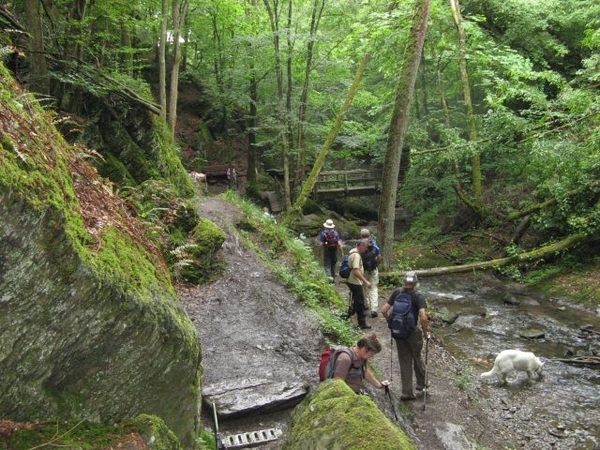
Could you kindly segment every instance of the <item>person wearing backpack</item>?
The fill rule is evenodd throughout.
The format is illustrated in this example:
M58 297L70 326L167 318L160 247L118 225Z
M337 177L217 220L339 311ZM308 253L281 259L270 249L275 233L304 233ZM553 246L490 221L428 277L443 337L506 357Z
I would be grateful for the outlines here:
M335 229L335 224L331 219L327 219L323 224L324 230L320 232L318 244L323 250L323 258L326 275L335 281L336 267L338 259L338 254L340 252L342 259L344 255L343 250L343 244L340 235Z
M361 230L361 239L368 239L369 241L368 249L362 256L365 278L371 283L370 287L363 286L365 301L365 309L371 311L371 317L374 318L378 316L379 305L378 292L379 275L378 274L378 265L382 259L381 251L375 240L371 235L369 230L365 228Z
M386 318L396 345L399 363L402 389L401 400L408 401L416 398L413 388L413 370L416 380L416 391L418 395L424 394L426 379L425 369L422 358L423 338L430 339L428 318L426 301L422 294L417 290L418 280L416 272L407 272L404 278L404 286L393 291L381 310L382 314Z
M362 383L364 379L377 388L383 389L385 386L389 385L389 381L379 381L367 366L367 360L381 351L382 347L375 333L371 333L361 337L356 344L345 351L340 351L335 361L335 367L333 373L333 378L344 380L351 389L358 394L362 392Z
M370 329L365 320L365 300L363 287L370 287L371 283L364 277L364 269L362 259L362 255L367 251L369 239L361 239L354 248L350 250L348 263L351 270L347 283L350 290L351 300L351 311L349 311L349 316L355 313L357 316L358 327L362 329Z

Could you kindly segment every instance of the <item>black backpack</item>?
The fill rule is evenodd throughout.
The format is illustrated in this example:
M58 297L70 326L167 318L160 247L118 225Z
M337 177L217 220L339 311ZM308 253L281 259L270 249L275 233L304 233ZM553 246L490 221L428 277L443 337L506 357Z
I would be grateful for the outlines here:
M363 267L365 271L373 271L377 268L378 264L377 259L377 253L375 249L374 242L370 239L368 249L362 256Z
M329 229L325 230L325 240L324 245L329 248L333 248L338 246L338 236L336 232L332 229Z
M393 307L388 320L388 326L391 331L392 337L403 340L408 339L416 329L416 318L414 312L412 298L407 292L401 291L395 296Z

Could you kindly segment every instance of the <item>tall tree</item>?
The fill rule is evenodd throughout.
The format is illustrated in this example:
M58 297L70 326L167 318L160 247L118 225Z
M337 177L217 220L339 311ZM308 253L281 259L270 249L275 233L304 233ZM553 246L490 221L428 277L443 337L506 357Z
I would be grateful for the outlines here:
M27 27L30 37L30 48L32 76L31 89L46 95L49 93L48 72L46 61L43 30L41 17L40 4L39 0L25 0L25 6Z
M398 76L394 106L389 129L383 170L381 202L379 212L378 231L383 257L382 266L386 269L390 264L393 247L396 203L398 184L398 177L405 135L408 124L409 113L427 29L431 5L431 0L417 0L410 33L404 51Z
M189 5L189 0L184 0L180 2L179 0L172 0L173 44L173 54L171 71L168 115L168 119L173 135L175 130L177 115L177 107L179 83L179 74L181 62L181 50L182 44L181 40L187 39L187 33L183 34L182 30L186 20L187 12Z
M169 0L162 0L162 6L160 24L160 33L158 43L158 60L159 82L159 101L161 112L161 116L165 121L167 118L167 100L166 77L166 62L168 39L167 40L168 17L168 8Z
M296 144L298 150L298 154L296 172L296 179L301 180L304 176L304 171L306 154L303 150L304 142L306 112L308 104L308 97L314 54L314 49L317 33L323 12L325 3L324 0L314 0L311 14L311 18L309 36L307 44L307 54L305 64L303 85L302 87L298 109L298 122Z
M284 89L284 77L281 50L280 35L281 35L279 15L279 0L272 0L272 4L267 0L262 0L268 12L271 27L273 43L275 63L275 69L277 84L278 114L279 123L280 151L284 174L284 201L286 210L290 208L291 204L291 196L289 170L289 152L290 148L288 123L289 119L286 107L286 99Z
M449 0L458 34L459 44L459 59L460 77L463 89L463 93L465 104L468 127L469 141L476 142L478 138L470 86L467 64L466 49L466 38L464 29L462 23L459 0ZM470 200L461 188L459 182L455 183L457 194L480 218L483 214L484 203L483 198L482 175L480 154L476 151L472 158L472 185L473 201Z

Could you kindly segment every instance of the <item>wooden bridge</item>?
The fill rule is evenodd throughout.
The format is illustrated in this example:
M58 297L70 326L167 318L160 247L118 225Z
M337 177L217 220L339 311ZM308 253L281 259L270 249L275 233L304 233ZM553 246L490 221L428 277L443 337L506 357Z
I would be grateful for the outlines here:
M321 172L318 177L313 188L312 197L316 199L332 198L336 197L367 196L376 195L381 193L381 171L377 170L358 170L333 171Z

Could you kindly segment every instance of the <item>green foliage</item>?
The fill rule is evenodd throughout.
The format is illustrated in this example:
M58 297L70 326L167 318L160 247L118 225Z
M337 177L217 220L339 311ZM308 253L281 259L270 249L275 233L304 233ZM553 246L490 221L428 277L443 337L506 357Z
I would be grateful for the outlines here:
M462 365L457 369L456 378L456 383L459 388L464 391L469 389L472 385L475 378L473 374L473 367L466 363Z

